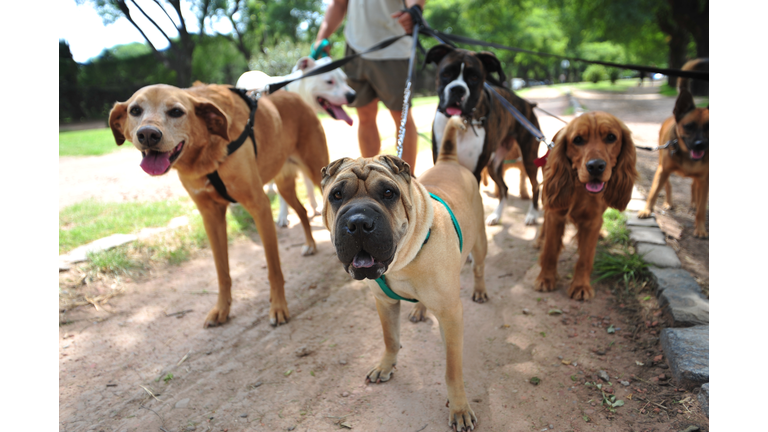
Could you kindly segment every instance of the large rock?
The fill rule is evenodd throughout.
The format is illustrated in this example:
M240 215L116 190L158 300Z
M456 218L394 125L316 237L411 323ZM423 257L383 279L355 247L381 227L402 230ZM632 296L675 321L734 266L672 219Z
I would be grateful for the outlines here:
M645 262L654 266L665 268L681 268L681 263L675 252L671 247L646 243L638 243L636 246L636 250L637 254L642 256Z
M709 304L700 287L689 273L682 269L666 269L650 267L649 271L653 280L656 284L657 288L656 294L659 299L660 306L664 308L665 313L671 318L673 327L688 327L698 325L705 325L709 323Z
M85 261L87 260L87 254L104 251L113 248L117 246L137 240L137 236L132 234L113 234L113 235L100 239L74 249L65 255L60 255L60 262L63 261L66 263L75 263Z
M628 219L627 222L627 226L631 228L636 226L647 227L657 227L659 226L654 217L643 219L639 219L636 212L627 212Z
M694 388L709 382L709 325L678 329L668 328L661 330L660 340L663 350L673 376L680 387L690 390Z
M635 227L631 227L629 236L631 241L634 243L647 243L661 245L666 245L665 235L659 228L653 227L641 227L637 226Z

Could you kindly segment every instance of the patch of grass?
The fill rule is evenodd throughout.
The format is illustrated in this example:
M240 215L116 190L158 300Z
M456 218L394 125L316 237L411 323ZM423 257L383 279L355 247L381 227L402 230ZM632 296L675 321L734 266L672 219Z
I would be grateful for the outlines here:
M110 250L94 253L88 253L88 257L89 261L86 268L90 272L106 274L114 276L121 275L125 275L129 274L131 270L143 267L141 263L133 259L129 256L130 250L129 246L124 245Z
M603 227L608 233L606 240L608 243L612 244L629 245L629 231L626 226L627 216L621 212L615 209L609 208L603 215Z
M59 134L59 156L94 156L107 154L121 149L116 144L110 128L106 128L89 130L61 132Z
M677 97L677 91L675 87L670 86L666 83L663 83L659 88L659 93L662 95L666 96Z
M647 265L641 256L631 252L626 246L623 250L610 252L606 250L601 250L597 252L593 268L593 274L597 276L592 283L596 283L604 279L612 278L619 279L624 281L625 287L629 287L630 283L636 284L642 279L647 278Z
M193 206L187 197L186 204L180 200L174 200L151 202L138 202L106 203L91 199L64 208L59 214L59 254L64 253L76 247L116 233L132 233L146 227L159 227L167 225L172 218L192 212Z
M599 81L596 83L589 82L569 83L550 85L554 88L569 88L583 90L614 92L624 92L631 87L637 86L638 80L636 79L620 79L613 84L608 80Z

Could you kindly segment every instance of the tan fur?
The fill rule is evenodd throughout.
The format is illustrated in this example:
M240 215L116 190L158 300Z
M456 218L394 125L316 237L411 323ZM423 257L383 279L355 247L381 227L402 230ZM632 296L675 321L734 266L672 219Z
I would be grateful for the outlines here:
M659 137L659 145L663 145L669 141L676 138L678 142L679 150L674 153L668 148L659 150L659 162L649 194L645 208L638 212L638 218L649 218L662 187L666 188L663 207L666 211L672 209L672 194L671 185L668 180L672 173L682 176L692 178L691 201L691 207L696 209L695 224L693 235L698 238L707 238L706 220L709 186L709 151L699 160L693 160L690 156L690 149L687 143L692 142L697 135L708 139L708 130L709 108L696 108L691 94L688 88L688 80L680 78L679 83L679 93L672 116L666 119L661 127ZM698 59L687 62L682 70L694 70L699 63ZM691 125L689 129L685 129L684 125Z
M386 210L387 221L397 233L397 252L385 275L389 287L400 296L419 300L418 307L430 309L438 319L446 348L446 380L450 410L448 423L455 424L458 430L472 426L477 421L465 394L462 367L463 327L463 311L460 296L459 274L471 251L473 256L475 281L473 299L484 302L487 298L484 279L484 262L487 250L482 202L476 179L471 172L457 163L455 153L456 129L465 127L459 118L454 118L447 124L445 136L436 165L422 174L418 180L410 176L410 166L394 156L378 156L373 158L343 159L334 162L324 169L323 188L324 203L323 220L333 239L336 213L357 200L371 200L366 191L373 190L378 182L395 182L400 189L401 201L391 210ZM387 297L373 279L366 280L374 295L384 334L385 354L365 378L371 382L388 381L396 364L399 348L399 314L400 302ZM350 195L337 211L329 204L329 194L336 184L343 184ZM463 251L459 252L459 241L450 216L444 206L431 198L427 192L435 193L450 206L461 227L463 236ZM423 243L431 227L428 243Z
M280 266L276 232L269 200L262 188L265 183L274 179L281 194L299 215L305 234L304 254L312 254L316 249L305 210L296 197L294 181L287 159L291 158L316 184L320 184L320 168L328 163L328 152L323 129L313 110L297 94L282 92L260 98L254 122L254 131L258 148L258 157L254 155L253 144L249 138L234 154L227 157L227 144L242 134L251 110L241 98L229 90L229 86L196 84L188 90L166 85L155 85L141 88L126 102L116 103L111 112L109 123L118 146L128 139L140 150L144 150L135 134L141 126L152 125L163 131L163 141L154 149L167 152L181 142L185 142L182 152L171 167L177 169L180 180L201 213L216 265L219 289L217 304L207 315L204 326L222 324L227 320L231 304L231 281L229 270L225 214L229 203L216 192L205 175L217 170L227 189L228 194L240 203L253 217L265 250L270 288L270 322L274 325L287 322L289 314L284 292L284 280ZM168 115L171 108L181 109L185 114L177 119ZM143 109L140 116L131 115L130 111L135 105Z
M534 290L547 292L555 289L558 257L562 247L562 238L567 220L574 223L578 230L577 236L579 256L568 293L571 298L586 300L595 297L590 282L596 247L602 222L602 215L609 206L624 211L631 198L632 186L637 177L635 147L629 130L623 122L611 115L603 112L591 112L576 118L556 134L553 140L555 144L545 165L542 195L545 219L536 242L537 247L543 247L539 259L541 270L534 284ZM608 163L599 180L605 182L604 190L598 193L587 192L585 185L591 179L585 163L593 159L602 159ZM577 136L584 140L579 146L572 142ZM616 138L612 143L606 138L612 135Z

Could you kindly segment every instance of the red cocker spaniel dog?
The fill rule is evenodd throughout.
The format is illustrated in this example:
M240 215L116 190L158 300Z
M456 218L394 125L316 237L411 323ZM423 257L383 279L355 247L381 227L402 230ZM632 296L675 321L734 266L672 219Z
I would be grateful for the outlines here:
M577 117L555 135L553 148L550 152L543 172L544 176L542 196L545 220L537 240L537 247L543 247L539 259L541 271L534 284L535 290L548 292L555 289L558 257L561 249L566 220L576 224L579 256L568 293L571 298L587 300L594 297L594 291L590 284L596 246L603 221L602 216L608 206L623 211L631 199L632 187L637 177L635 148L630 131L625 124L612 115L602 112L590 112Z

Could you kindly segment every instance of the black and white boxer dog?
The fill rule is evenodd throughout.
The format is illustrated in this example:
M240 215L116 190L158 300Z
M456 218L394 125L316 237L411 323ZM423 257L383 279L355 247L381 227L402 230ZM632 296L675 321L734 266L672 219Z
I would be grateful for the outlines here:
M506 154L516 140L520 148L523 162L532 187L532 202L525 219L526 226L535 224L538 213L538 193L537 167L533 162L538 156L539 143L536 138L505 109L499 100L483 87L486 81L526 117L534 125L539 128L538 120L533 112L534 105L517 96L513 91L503 86L502 82L506 79L499 60L492 52L474 52L441 44L430 49L426 56L425 63L436 63L438 71L436 83L439 102L433 125L433 161L437 157L445 127L451 116L461 116L470 127L458 133L458 161L473 173L479 182L483 168L487 166L489 174L499 188L499 204L495 211L486 218L486 225L498 225L506 204L507 188L503 176L503 162ZM500 76L498 80L492 76L494 72Z

